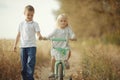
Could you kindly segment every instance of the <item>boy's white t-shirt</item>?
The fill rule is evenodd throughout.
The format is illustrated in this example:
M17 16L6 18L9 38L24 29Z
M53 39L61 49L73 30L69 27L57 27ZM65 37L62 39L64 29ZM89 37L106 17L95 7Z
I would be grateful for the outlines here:
M24 21L20 23L18 28L18 32L20 32L20 47L24 48L27 47L36 47L36 38L35 33L40 31L38 23L33 21L27 22L28 21Z
M56 28L51 34L47 36L47 39L58 38L65 39L68 41L52 41L51 54L51 56L55 56L56 58L59 57L60 57L59 52L53 48L65 48L70 49L69 43L69 39L71 39L75 38L75 35L71 28L69 26L63 29Z

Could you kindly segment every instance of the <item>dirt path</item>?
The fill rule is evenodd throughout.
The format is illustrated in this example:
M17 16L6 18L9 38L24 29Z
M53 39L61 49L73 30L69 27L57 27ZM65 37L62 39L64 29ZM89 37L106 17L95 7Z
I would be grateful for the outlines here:
M74 49L73 51L72 49L72 55L69 61L70 63L70 70L66 70L66 75L65 80L70 80L68 78L71 74L73 78L73 80L80 80L81 76L80 73L81 75L81 65L80 67L81 59L81 54L78 52L80 51L78 51ZM38 66L37 71L37 75L38 75L40 76L36 76L36 80L49 80L48 77L50 70L50 66L45 66L47 67L43 67L39 68Z

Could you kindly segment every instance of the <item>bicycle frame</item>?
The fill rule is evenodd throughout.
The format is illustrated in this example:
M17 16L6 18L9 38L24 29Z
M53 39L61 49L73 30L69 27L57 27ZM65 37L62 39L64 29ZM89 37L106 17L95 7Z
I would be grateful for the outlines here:
M63 73L62 78L65 74L65 71L63 70L65 69L64 66L65 66L63 61L59 60L58 59L55 63L55 77L59 77L58 74L58 68L60 64L62 65L62 69Z
M57 80L63 80L63 78L65 75L65 69L64 65L65 67L64 60L56 60L55 65L55 71L54 69L55 73L54 71L55 75L55 78L61 78L59 79ZM70 50L68 49L56 48L55 49L61 53L59 54L66 55L67 50ZM58 71L59 69L60 67L60 72Z
M55 78L62 77L62 79L65 74L65 70L64 65L65 67L64 60L56 60L55 65L55 71L54 69L55 73L54 71L55 74ZM58 47L60 48L55 48L55 47L53 48L59 52L59 54L63 55L67 55L66 54L69 49L62 48ZM66 39L58 38L55 38L50 40L54 41L68 41ZM60 64L62 66L61 69L62 67L61 72L61 76L58 76L58 72L59 74L58 70ZM61 80L61 79L60 78L60 80Z

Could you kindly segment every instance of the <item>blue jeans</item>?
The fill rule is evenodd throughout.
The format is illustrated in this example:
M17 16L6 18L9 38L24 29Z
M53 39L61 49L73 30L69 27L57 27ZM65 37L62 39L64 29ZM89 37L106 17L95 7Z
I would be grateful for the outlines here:
M36 47L29 47L25 48L21 48L20 50L21 58L22 69L21 73L22 77L23 80L34 80L33 73L34 75L34 70L36 59Z

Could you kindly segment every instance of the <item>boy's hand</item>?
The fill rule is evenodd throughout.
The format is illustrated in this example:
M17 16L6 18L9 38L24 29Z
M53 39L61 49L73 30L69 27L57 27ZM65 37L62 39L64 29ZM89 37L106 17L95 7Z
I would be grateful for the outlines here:
M15 45L13 48L13 52L16 52L17 47Z
M20 32L18 32L15 42L13 47L13 51L16 52L17 47L16 47L20 37Z

